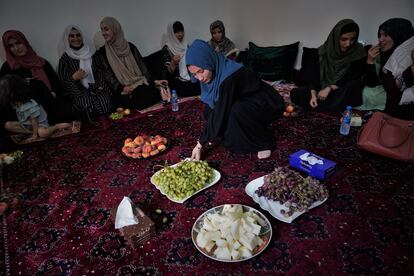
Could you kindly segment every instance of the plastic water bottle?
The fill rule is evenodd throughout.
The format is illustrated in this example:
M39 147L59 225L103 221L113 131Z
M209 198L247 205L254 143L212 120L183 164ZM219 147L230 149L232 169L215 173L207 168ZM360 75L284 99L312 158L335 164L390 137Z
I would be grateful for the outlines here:
M179 110L178 97L175 89L174 88L171 92L171 97L172 111L177 112Z
M347 106L346 109L343 114L342 121L340 128L340 134L344 135L348 135L350 131L350 127L352 114L352 106Z

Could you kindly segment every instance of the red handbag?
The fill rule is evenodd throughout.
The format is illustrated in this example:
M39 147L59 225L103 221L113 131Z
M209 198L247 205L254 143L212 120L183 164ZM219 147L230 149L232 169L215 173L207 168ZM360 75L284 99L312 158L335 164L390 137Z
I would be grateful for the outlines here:
M409 121L396 118L381 112L374 112L372 116L366 124L361 130L358 136L357 143L359 147L365 150L381 155L394 159L405 161L414 161L414 121Z

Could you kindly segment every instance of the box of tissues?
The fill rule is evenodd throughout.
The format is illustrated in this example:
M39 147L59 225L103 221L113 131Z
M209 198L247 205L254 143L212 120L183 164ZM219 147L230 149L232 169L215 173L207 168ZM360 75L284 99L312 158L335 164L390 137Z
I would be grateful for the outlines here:
M289 162L291 166L300 170L320 180L325 180L336 172L336 163L332 161L319 156L309 152L305 150L301 150L290 155L290 159Z
M111 209L111 217L115 225L115 228L120 230L120 233L123 235L127 242L129 244L134 248L150 239L151 237L155 235L155 226L151 219L139 208L133 204L131 200L127 197L124 198L116 209Z

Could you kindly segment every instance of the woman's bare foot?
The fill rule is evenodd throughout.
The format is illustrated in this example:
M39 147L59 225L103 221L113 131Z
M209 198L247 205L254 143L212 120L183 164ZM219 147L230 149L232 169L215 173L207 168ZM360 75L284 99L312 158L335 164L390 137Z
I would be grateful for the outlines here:
M269 150L265 150L263 151L259 151L258 154L258 159L265 159L270 157L271 155L271 151Z
M72 124L72 131L73 133L77 133L80 132L81 126L81 122L79 121L73 121Z

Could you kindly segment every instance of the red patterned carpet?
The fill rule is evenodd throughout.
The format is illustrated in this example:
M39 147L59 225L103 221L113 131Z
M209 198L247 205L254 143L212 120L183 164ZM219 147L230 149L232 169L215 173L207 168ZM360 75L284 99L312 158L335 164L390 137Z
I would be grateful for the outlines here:
M115 123L103 131L89 131L73 136L49 141L25 148L23 159L4 168L4 185L9 192L20 193L22 197L20 206L1 221L0 271L14 275L181 275L240 275L309 274L406 275L414 273L414 182L414 165L393 161L358 150L355 145L357 129L352 129L350 137L340 137L337 118L321 114L306 114L299 118L278 120L273 126L277 149L268 160L257 160L255 155L232 155L221 146L210 148L205 157L213 167L221 172L222 178L216 185L198 194L183 204L173 203L160 194L148 180L156 170L155 166L165 162L174 163L190 155L203 124L201 102L194 101L181 104L179 113L174 113L169 110L142 115L139 119ZM331 196L324 204L301 216L291 224L280 222L264 212L273 225L273 238L268 248L258 257L241 263L231 264L218 263L203 256L192 244L190 232L195 219L207 209L226 203L240 203L259 208L243 190L249 181L271 172L275 166L288 165L288 154L303 148L338 162L338 173L326 182ZM128 196L156 222L157 236L137 249L131 249L110 220L110 209L116 207L124 195ZM170 148L160 156L145 160L129 160L122 156L120 149L124 139L139 133L160 134L170 138ZM155 213L156 208L163 209L163 214ZM164 216L168 218L167 224L162 222Z

